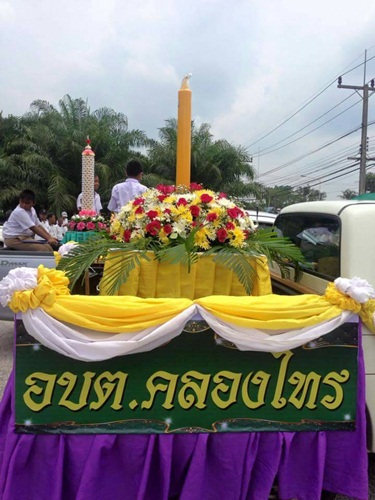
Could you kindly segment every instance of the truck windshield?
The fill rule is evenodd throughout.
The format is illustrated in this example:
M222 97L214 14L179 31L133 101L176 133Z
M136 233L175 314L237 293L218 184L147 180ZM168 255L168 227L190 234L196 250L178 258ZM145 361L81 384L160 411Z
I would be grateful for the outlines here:
M287 237L298 246L308 262L310 263L314 272L330 278L334 279L340 276L340 222L337 217L318 214L280 214L276 220L275 225L279 235Z

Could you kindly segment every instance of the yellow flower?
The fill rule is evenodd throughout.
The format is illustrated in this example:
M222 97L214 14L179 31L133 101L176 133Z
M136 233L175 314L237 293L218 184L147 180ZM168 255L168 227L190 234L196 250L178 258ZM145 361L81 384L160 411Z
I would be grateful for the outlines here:
M198 231L197 232L195 235L194 241L197 246L201 248L206 250L210 248L210 244L207 238L207 236L205 228L203 228Z
M240 248L244 246L245 240L245 235L242 229L238 227L236 227L236 228L230 231L230 236L231 234L232 238L229 243L232 246L236 248Z

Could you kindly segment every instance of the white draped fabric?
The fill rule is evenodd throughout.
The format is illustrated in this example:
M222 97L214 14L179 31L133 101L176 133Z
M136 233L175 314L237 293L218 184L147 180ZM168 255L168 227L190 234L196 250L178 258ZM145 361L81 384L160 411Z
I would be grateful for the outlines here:
M45 346L65 356L84 361L100 361L123 355L149 351L162 345L176 337L182 332L186 322L200 315L214 331L226 340L233 343L241 350L272 352L280 352L298 347L328 333L342 324L347 322L356 321L357 316L347 311L343 311L341 315L331 320L297 330L285 331L276 331L242 328L219 319L198 305L193 305L171 320L156 327L130 333L110 333L96 332L60 322L47 314L39 308L22 313L22 318L29 334Z

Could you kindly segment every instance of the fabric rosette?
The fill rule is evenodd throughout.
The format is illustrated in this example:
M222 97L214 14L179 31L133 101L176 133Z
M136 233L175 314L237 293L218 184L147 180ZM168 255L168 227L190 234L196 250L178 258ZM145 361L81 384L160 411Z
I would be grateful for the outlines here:
M53 269L48 269L41 265L37 269L21 267L10 271L6 277L0 282L0 302L3 307L9 306L13 312L24 312L30 309L36 309L42 303L50 307L54 303L58 295L71 295L68 287L69 281L64 272Z

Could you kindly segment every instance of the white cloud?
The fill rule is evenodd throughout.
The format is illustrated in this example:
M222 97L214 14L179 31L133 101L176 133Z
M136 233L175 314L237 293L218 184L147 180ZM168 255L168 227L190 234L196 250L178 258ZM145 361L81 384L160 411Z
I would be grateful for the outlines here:
M341 72L362 62L364 49L368 47L368 58L374 57L375 1L359 0L353 4L344 3L340 0L305 2L298 0L240 0L230 3L225 0L193 0L189 3L179 0L147 0L140 2L122 2L118 0L60 0L57 4L48 0L29 1L23 0L0 1L0 106L4 114L23 114L35 98L49 100L55 105L67 92L74 98L87 98L92 109L109 106L128 115L130 127L143 129L152 137L157 137L158 130L167 118L177 115L177 92L184 74L192 71L193 116L197 124L211 122L214 138L225 138L237 144L248 145L269 132ZM359 105L311 135L260 159L260 170L265 172L291 160L339 135L361 120ZM334 85L310 106L260 142L251 147L252 152L272 146L298 130L349 95ZM316 156L279 171L278 177L298 177L300 170L309 169ZM362 84L362 67L344 77L348 84ZM368 63L368 77L375 76L375 60ZM375 118L371 103L369 120ZM358 134L349 138L354 142Z

